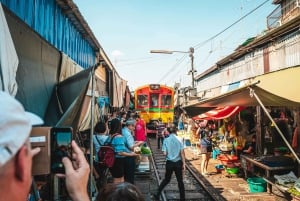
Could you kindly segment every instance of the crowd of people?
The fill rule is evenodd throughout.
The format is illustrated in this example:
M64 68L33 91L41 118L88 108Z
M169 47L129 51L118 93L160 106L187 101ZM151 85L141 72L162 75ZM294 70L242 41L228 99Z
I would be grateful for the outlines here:
M145 122L137 113L127 112L128 113L122 112L120 114L116 114L109 118L102 118L96 125L94 130L95 132L94 140L95 148L95 152L97 152L102 144L112 138L109 136L119 133L120 137L112 139L112 145L115 149L117 154L116 157L116 161L113 167L108 169L113 177L113 184L103 185L104 181L99 186L100 191L98 197L102 197L102 199L107 196L107 189L119 189L119 186L128 186L129 184L134 185L134 177L136 166L136 158L139 154L134 152L135 148L141 146L145 145L147 134L147 130ZM177 138L176 135L177 127L171 123L164 124L161 118L159 118L156 125L157 131L157 141L158 149L161 149L166 157L166 174L164 179L158 189L157 193L153 194L154 199L158 200L162 190L170 181L172 173L174 172L178 181L178 186L180 190L180 196L181 200L185 199L183 179L183 171L185 168L185 156L182 141ZM106 176L100 168L96 168L97 181L101 176L105 179ZM119 139L119 142L113 142ZM109 132L109 135L104 134ZM114 184L116 186L110 186Z
M191 143L197 145L198 152L201 158L200 169L200 173L204 176L209 175L208 168L209 161L212 157L212 153L215 148L220 154L220 143L225 142L233 146L231 152L226 151L223 153L227 153L237 155L238 157L242 154L255 154L256 150L256 134L247 133L247 136L252 135L246 139L239 121L233 118L231 119L224 119L219 123L219 127L217 127L217 121L211 120L207 120L199 119L197 120L187 117L184 112L179 115L178 120L178 128L181 133L189 133L190 135Z
M0 171L1 178L0 183L0 192L1 196L0 200L26 200L29 195L32 182L32 177L31 173L33 157L40 152L40 148L36 148L32 149L29 141L32 126L37 124L42 125L43 121L36 115L25 112L22 104L5 92L0 92L0 105L2 113L0 116ZM109 140L114 148L116 153L114 165L108 169L113 179L112 183L98 185L99 191L96 200L100 201L117 200L132 200L141 201L145 200L140 191L134 184L135 158L139 154L134 152L135 147L143 145L146 139L146 126L142 119L137 115L128 115L120 116L116 115L111 118L107 118L103 117L95 126L93 139L96 153L104 143ZM66 189L70 198L75 201L78 200L90 200L87 186L91 169L86 156L81 147L74 141L72 141L72 160L68 157L64 157L62 161L65 169L65 174L56 174L57 177L64 179ZM182 200L184 200L184 187L182 177L182 171L185 167L183 145L180 141L176 139L176 131L173 126L169 131L170 137L163 142L162 150L166 156L167 161L166 170L167 174L155 195L158 198L162 190L169 182L173 171L174 171L178 180L178 184L181 190L180 193ZM95 155L93 174L96 180L101 180L106 176L102 169L97 166L97 153ZM18 193L14 192L18 188ZM171 152L170 145L173 147Z
M0 174L1 178L0 183L0 200L10 200L19 201L27 200L29 196L33 178L31 174L33 157L40 152L40 148L36 148L32 149L29 139L33 125L43 125L43 120L36 115L25 111L21 103L7 93L0 91L0 105L1 111L0 120ZM121 121L116 118L110 120L110 126L108 130L108 121L99 121L95 127L95 131L94 140L100 144L107 140L115 133L120 133L114 139L112 143L117 153L117 158L114 167L110 168L110 172L114 178L113 183L102 186L101 190L97 197L97 201L120 200L130 200L143 201L144 199L138 188L131 183L133 183L132 174L124 178L125 157L133 157L138 155L131 150L136 146L138 146L145 141L134 143L132 134L126 138L122 135L122 128ZM90 172L90 166L82 149L75 141L71 141L72 151L72 160L66 156L62 160L65 170L65 174L56 174L56 177L64 179L65 186L69 197L74 201L86 201L90 200L88 192L88 183ZM101 177L101 172L96 169L92 171L97 179ZM130 129L129 127L136 124L127 122L123 129ZM95 144L96 149L99 149L99 146ZM94 161L97 162L97 156Z
M121 189L116 186L122 186L124 190L126 186L133 189L137 189L134 187L130 187L130 185L134 185L134 176L136 168L136 158L140 155L134 151L136 147L144 145L146 140L146 126L144 121L140 118L138 114L130 112L124 112L116 113L116 112L110 117L105 116L100 118L100 119L96 124L94 130L93 142L95 149L95 156L94 169L93 173L96 179L97 187L99 191L99 198L101 197L100 194L106 194L108 189ZM103 166L98 164L97 158L97 154L101 146L105 145L109 140L115 152L115 160L113 166L109 168ZM114 180L112 182L115 186L106 187L107 183L108 171ZM126 183L126 185L120 185ZM105 197L108 195L102 195ZM102 197L100 200L104 200Z
M57 177L65 179L66 188L72 200L90 200L87 190L87 186L89 175L92 170L96 180L99 192L96 200L100 201L109 200L144 200L140 191L134 184L134 177L136 166L136 158L140 154L135 152L135 148L145 145L147 135L146 124L137 113L123 112L119 114L115 114L110 117L103 117L95 124L93 140L95 149L94 167L91 171L84 153L74 140L71 144L73 150L72 161L67 157L62 158L65 170L65 174L56 174ZM41 151L39 148L31 149L29 139L32 125L39 124L43 124L42 120L35 115L25 112L23 106L15 99L6 93L0 91L0 106L2 113L0 117L0 187L1 200L26 200L31 186L32 178L31 174L32 162L32 158ZM166 170L165 177L159 186L157 192L152 196L158 200L163 189L170 182L173 171L178 181L178 187L180 190L180 199L185 200L185 191L183 180L183 176L185 168L185 162L184 145L177 135L177 129L184 129L181 124L175 125L171 123L166 125L163 125L160 118L157 125L158 131L157 140L158 146L166 157ZM191 128L199 137L201 158L201 173L206 176L208 164L211 154L213 148L212 139L213 134L216 129L214 122L196 122ZM116 153L114 165L106 170L98 166L97 151L108 141L110 141ZM243 147L242 153L247 154L251 154L255 152L256 148L256 136L253 134L251 143L247 146ZM113 179L111 183L107 183L107 172L109 171ZM17 194L13 189L19 189Z

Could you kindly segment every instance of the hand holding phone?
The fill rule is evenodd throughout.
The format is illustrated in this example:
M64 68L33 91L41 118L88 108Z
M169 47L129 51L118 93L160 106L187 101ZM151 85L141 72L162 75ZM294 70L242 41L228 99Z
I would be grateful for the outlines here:
M71 144L73 137L73 131L71 127L53 127L51 130L51 158L51 173L60 173L64 174L65 173L65 169L62 162L63 157L67 157L71 158L72 156L72 149Z

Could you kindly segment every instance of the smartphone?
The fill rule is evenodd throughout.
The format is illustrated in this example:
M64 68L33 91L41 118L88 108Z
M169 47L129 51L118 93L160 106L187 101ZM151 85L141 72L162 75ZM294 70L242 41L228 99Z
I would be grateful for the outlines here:
M71 127L53 127L50 132L51 144L50 151L51 149L51 165L50 163L51 169L51 173L65 173L65 170L62 162L62 158L65 157L69 157L71 160L72 154L71 142L73 138L73 131Z

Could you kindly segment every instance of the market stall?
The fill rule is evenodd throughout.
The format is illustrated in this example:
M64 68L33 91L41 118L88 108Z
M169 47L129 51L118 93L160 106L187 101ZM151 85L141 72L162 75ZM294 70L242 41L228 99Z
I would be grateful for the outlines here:
M203 107L207 108L210 107L223 107L230 106L234 107L238 106L251 107L255 108L256 118L255 132L257 135L256 139L257 139L256 153L255 157L263 156L266 149L265 144L266 138L269 134L264 131L261 127L266 126L262 124L262 117L267 118L271 126L272 124L272 129L276 131L280 137L280 141L284 144L291 156L294 160L295 164L287 166L277 165L271 166L252 159L248 157L241 157L245 160L255 166L263 170L265 174L259 175L269 181L269 180L277 170L289 170L297 168L300 162L299 157L295 152L291 145L290 140L286 138L286 133L283 133L279 127L274 119L270 114L270 107L290 107L299 108L300 104L300 100L290 100L288 96L283 97L272 93L256 85L260 82L240 88L210 99L205 100L186 107L194 107L192 108ZM275 148L266 152L269 154L275 154ZM271 187L269 184L269 189L271 192ZM282 159L276 158L280 161ZM265 113L261 113L262 110ZM298 174L298 171L295 173Z
M292 170L296 169L295 168L295 163L289 158L280 158L272 156L265 156L259 157L248 155L241 155L241 161L245 174L246 179L248 176L247 177L248 170L253 171L248 168L253 168L253 166L255 166L264 170L266 172L263 176L264 180L268 182L268 189L269 193L272 193L272 185L275 185L275 181L273 177L275 173L280 173ZM247 164L252 164L248 167Z

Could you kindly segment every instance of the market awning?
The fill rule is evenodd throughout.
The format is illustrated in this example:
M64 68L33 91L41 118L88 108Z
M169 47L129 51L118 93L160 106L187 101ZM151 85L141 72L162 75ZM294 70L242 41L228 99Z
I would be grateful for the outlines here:
M265 113L268 117L290 150L296 158L300 165L300 160L299 158L279 128L276 123L270 115L265 107L266 106L280 106L287 107L285 106L296 107L300 107L300 101L298 102L287 99L289 93L285 93L287 98L282 97L274 94L256 85L257 83L250 85L240 88L210 99L204 100L194 104L188 106L185 108L209 107L214 107L237 106L261 106ZM285 90L290 91L287 87ZM293 86L288 87L293 89ZM294 82L290 84L295 84Z
M202 120L207 119L205 120L213 119L215 120L228 118L229 117L235 114L236 114L245 108L246 107L240 106L229 106L225 107L219 107L217 108L204 113L193 117L194 120Z
M262 88L273 94L283 97L284 97L292 101L299 102L300 102L300 96L299 89L300 81L299 77L300 73L300 68L298 65L297 67L293 67L261 75L254 78L253 82L258 82L257 86Z
M200 114L204 113L213 109L217 107L195 107L192 106L188 107L182 108L186 113L189 117L193 117Z
M186 106L184 109L202 107L206 108L209 107L215 107L238 106L255 106L259 105L258 101L251 95L251 90L255 90L254 91L261 100L264 105L267 106L296 106L296 107L300 106L300 102L291 101L291 100L282 97L269 92L259 87L254 84L252 85L245 86L235 90L228 92L216 97L209 99L204 100L194 104Z

